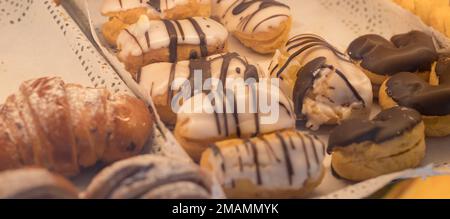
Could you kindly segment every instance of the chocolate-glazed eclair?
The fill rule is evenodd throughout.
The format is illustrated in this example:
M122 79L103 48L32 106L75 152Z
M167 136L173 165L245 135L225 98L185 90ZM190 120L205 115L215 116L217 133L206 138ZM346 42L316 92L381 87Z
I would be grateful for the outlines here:
M219 23L209 18L199 17L190 18L182 20L150 20L145 16L141 16L138 22L121 31L117 39L118 57L125 64L127 69L135 76L138 71L144 66L152 63L161 62L174 62L196 58L205 57L216 54L226 52L226 48L228 33L226 29Z
M393 76L387 80L383 84L380 90L379 101L382 108L388 108L399 105L415 109L422 114L426 128L426 135L432 137L441 137L450 135L450 60L449 56L442 56L433 66L429 83L416 75L411 73L400 73Z
M98 199L206 199L211 198L211 179L209 175L194 164L189 162L152 155L143 155L114 163L100 172L92 181L83 195L83 198Z
M323 163L325 155L325 144L315 136L304 133L294 130L287 130L249 139L237 139L225 141L210 145L210 148L202 154L201 164L202 168L209 170L214 174L221 184L228 198L301 198L306 196L316 187L321 183L325 170Z
M292 18L289 6L281 2L274 0L212 0L212 16L221 22L241 43L255 51L264 54L273 53L285 43L288 39L292 24Z
M335 173L342 178L354 181L361 181L394 172L416 167L420 164L424 157L426 148L425 143L424 125L420 113L412 109L401 107L395 107L383 111L371 120L349 120L334 129L331 133L328 144L328 153L332 153L332 167Z
M379 87L388 77L400 72L411 72L416 73L423 78L428 80L429 74L432 63L436 61L438 56L432 37L423 32L417 31L410 31L412 32L393 36L390 41L379 35L370 34L359 37L350 44L348 48L348 53L353 60L358 63L370 79L373 85L375 95L378 95L378 91Z
M211 4L210 0L130 0L103 0L101 11L102 14L110 19L102 27L102 32L106 40L112 45L116 46L116 40L120 32L129 25L136 23L141 15L146 15L149 19L154 20L164 19L175 20L185 19L191 17L209 17L211 13Z
M180 81L188 81L191 88L195 88L195 79L197 70L200 74L197 77L201 76L203 82L211 80L210 90L219 88L218 82L225 86L227 80L240 79L247 80L252 79L256 82L265 77L265 73L256 65L250 64L245 57L241 57L238 53L226 53L188 61L182 61L174 63L156 63L143 67L138 78L138 83L145 91L146 95L152 98L162 120L167 124L175 124L176 120L176 114L172 108L172 101L176 101L176 97L183 89L183 83ZM190 96L194 96L195 92L190 92Z
M287 85L286 91L292 98L294 102L295 110L298 119L307 121L306 126L311 129L316 130L321 126L327 124L333 125L350 118L367 118L370 112L373 98L371 85L370 81L364 73L344 54L317 35L309 34L303 34L291 38L280 52L276 54L269 68L271 76L281 78Z
M78 192L76 187L69 181L61 176L54 174L43 168L25 168L21 169L4 171L0 173L0 199L78 199Z

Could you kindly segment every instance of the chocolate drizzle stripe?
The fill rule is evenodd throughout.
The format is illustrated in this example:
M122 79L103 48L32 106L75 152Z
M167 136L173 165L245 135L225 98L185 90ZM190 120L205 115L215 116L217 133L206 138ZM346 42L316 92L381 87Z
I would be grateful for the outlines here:
M307 174L308 178L311 177L311 165L310 163L308 151L305 143L304 136L301 134L297 132L298 133L296 133L300 140L301 140L302 146L304 153L304 157L306 162L307 170Z
M260 164L258 155L258 151L256 145L250 140L248 140L246 144L249 144L252 150L255 166L255 170L256 174L257 182L258 185L262 185L262 180L261 175Z
M176 63L172 63L169 77L168 86L168 92L167 90L168 95L167 104L170 105L172 101L173 95L172 85L175 79L176 68L177 64Z
M181 35L183 42L185 39L185 34L183 29L179 21L177 20L174 21Z
M310 142L314 153L314 157L317 165L319 165L320 162L319 159L315 143L313 139L310 135L306 135L306 136Z
M269 155L270 153L276 161L276 162L280 163L281 161L280 157L279 159L275 152L272 146L268 140L263 136L259 136L258 139L262 141L266 147L270 151Z
M286 164L287 173L289 184L290 185L292 185L293 181L294 170L292 164L287 145L282 135L278 132L277 131L276 135L280 142L283 150L285 162Z
M162 20L165 26L170 39L169 48L169 58L170 62L176 62L178 59L178 35L176 29L174 25L171 21L167 20Z
M337 74L338 75L343 79L347 86L352 92L354 96L358 101L362 102L365 107L366 105L366 104L364 100L360 95L357 90L353 86L345 75L339 70L333 67L328 65L329 66L324 66L330 69L335 71Z
M239 117L237 104L236 95L234 95L234 104L233 102L234 108L233 115L236 127L236 133L238 138L241 138L241 128L240 121Z
M244 170L243 159L242 161L241 153L239 149L239 147L236 147L235 146L238 157L238 160L240 172L243 172Z
M200 47L201 55L202 56L204 57L208 55L208 51L206 38L206 34L205 34L200 26L197 21L193 18L188 18L189 22L190 21L198 35L200 40L199 47Z
M214 156L216 157L220 157L222 161L221 164L221 168L224 173L226 173L225 157L224 156L220 148L215 144L210 144L209 147L212 151Z
M255 26L252 31L253 32L255 32L258 27L267 21L278 17L289 17L288 15L276 14L278 15L273 15L269 17L262 20L256 25Z

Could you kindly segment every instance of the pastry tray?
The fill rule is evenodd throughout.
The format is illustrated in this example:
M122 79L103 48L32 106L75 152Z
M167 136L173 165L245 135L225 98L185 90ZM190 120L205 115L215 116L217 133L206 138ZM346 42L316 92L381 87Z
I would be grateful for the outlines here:
M439 50L448 50L450 46L450 41L442 34L425 25L419 18L394 4L389 0L318 0L314 1L306 0L283 0L293 9L294 21L292 35L303 33L314 33L323 37L342 50L346 48L349 43L358 36L369 33L375 33L387 37L412 30L422 30L434 36ZM437 139L427 139L427 154L422 167L414 170L408 170L380 177L360 183L354 184L338 179L331 174L330 167L330 156L326 157L325 164L328 170L324 180L311 197L332 198L362 198L367 197L390 182L397 179L446 173L446 162L450 160L450 137ZM100 27L107 19L100 14L101 1L76 0L78 4L88 15L91 29L95 41L104 53L106 57L122 76L134 92L140 92L138 87L114 55L114 51L106 45L100 33ZM272 57L259 55L242 46L231 36L229 44L229 49L251 59L266 69ZM326 142L331 128L324 128L316 133ZM378 106L374 106L373 115L380 111ZM319 17L317 15L328 15Z

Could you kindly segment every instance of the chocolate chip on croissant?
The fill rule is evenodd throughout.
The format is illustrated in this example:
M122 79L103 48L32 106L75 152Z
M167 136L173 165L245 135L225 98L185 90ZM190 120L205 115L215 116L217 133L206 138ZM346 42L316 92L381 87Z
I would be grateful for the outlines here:
M0 170L17 168L30 165L43 167L67 176L73 176L79 173L81 167L88 167L93 165L98 161L110 162L136 155L140 153L145 145L152 137L153 120L145 104L136 98L125 95L113 95L104 89L85 88L81 86L72 84L66 84L58 77L45 77L24 82L20 87L19 91L8 97L5 103L0 108Z

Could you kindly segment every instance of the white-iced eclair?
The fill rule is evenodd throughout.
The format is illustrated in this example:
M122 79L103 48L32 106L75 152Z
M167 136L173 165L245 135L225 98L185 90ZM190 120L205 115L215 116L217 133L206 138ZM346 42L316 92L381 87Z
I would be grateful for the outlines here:
M289 40L284 48L280 52L276 54L272 63L269 68L271 77L278 77L282 79L288 87L287 91L291 96L293 100L296 114L299 119L307 121L306 126L311 129L316 130L322 125L332 125L339 124L344 120L352 118L368 118L373 100L373 96L371 83L368 77L354 64L349 59L345 54L341 52L317 35L309 34L304 34L296 36Z
M117 40L118 56L121 61L125 64L127 69L135 76L138 71L144 66L156 62L173 62L195 58L205 57L211 55L225 52L228 33L226 29L219 23L209 18L199 17L190 18L182 20L150 20L145 16L141 16L138 22L124 29L119 35Z
M137 81L147 96L152 98L162 120L167 124L175 125L176 119L176 114L172 108L172 101L176 101L176 97L183 89L184 82L189 82L190 89L195 87L195 77L201 76L200 80L203 82L210 80L213 85L206 90L218 89L218 83L226 84L227 80L240 78L244 80L251 79L257 81L261 78L265 77L264 72L260 70L259 66L250 64L245 58L236 53L227 53L210 56L206 58L183 61L172 63L167 62L151 64L143 67ZM193 96L195 92L190 92L189 96Z
M116 45L116 39L121 30L134 23L138 20L141 15L146 15L152 20L165 19L176 20L185 19L191 17L209 17L211 13L211 0L163 0L165 1L157 0L103 0L101 8L101 13L110 19L103 25L102 30L105 39L112 45Z
M272 0L212 0L212 16L219 20L223 24L225 25L230 32L246 46L257 52L264 54L274 53L278 48L282 47L288 39L292 24L292 19L289 6L278 1Z
M241 86L233 92L224 94L225 96L215 95L213 99L211 94L200 93L191 98L183 104L178 112L175 130L175 136L182 146L195 161L199 161L202 153L207 149L209 144L219 141L235 138L248 138L281 130L295 128L295 116L292 103L280 90L279 87L271 83L263 82Z
M323 163L325 155L325 144L315 136L304 133L294 130L286 130L245 140L238 139L230 140L212 144L208 150L203 153L201 161L201 167L208 170L214 174L221 184L228 198L302 198L306 196L316 187L320 184L323 178L325 170Z

